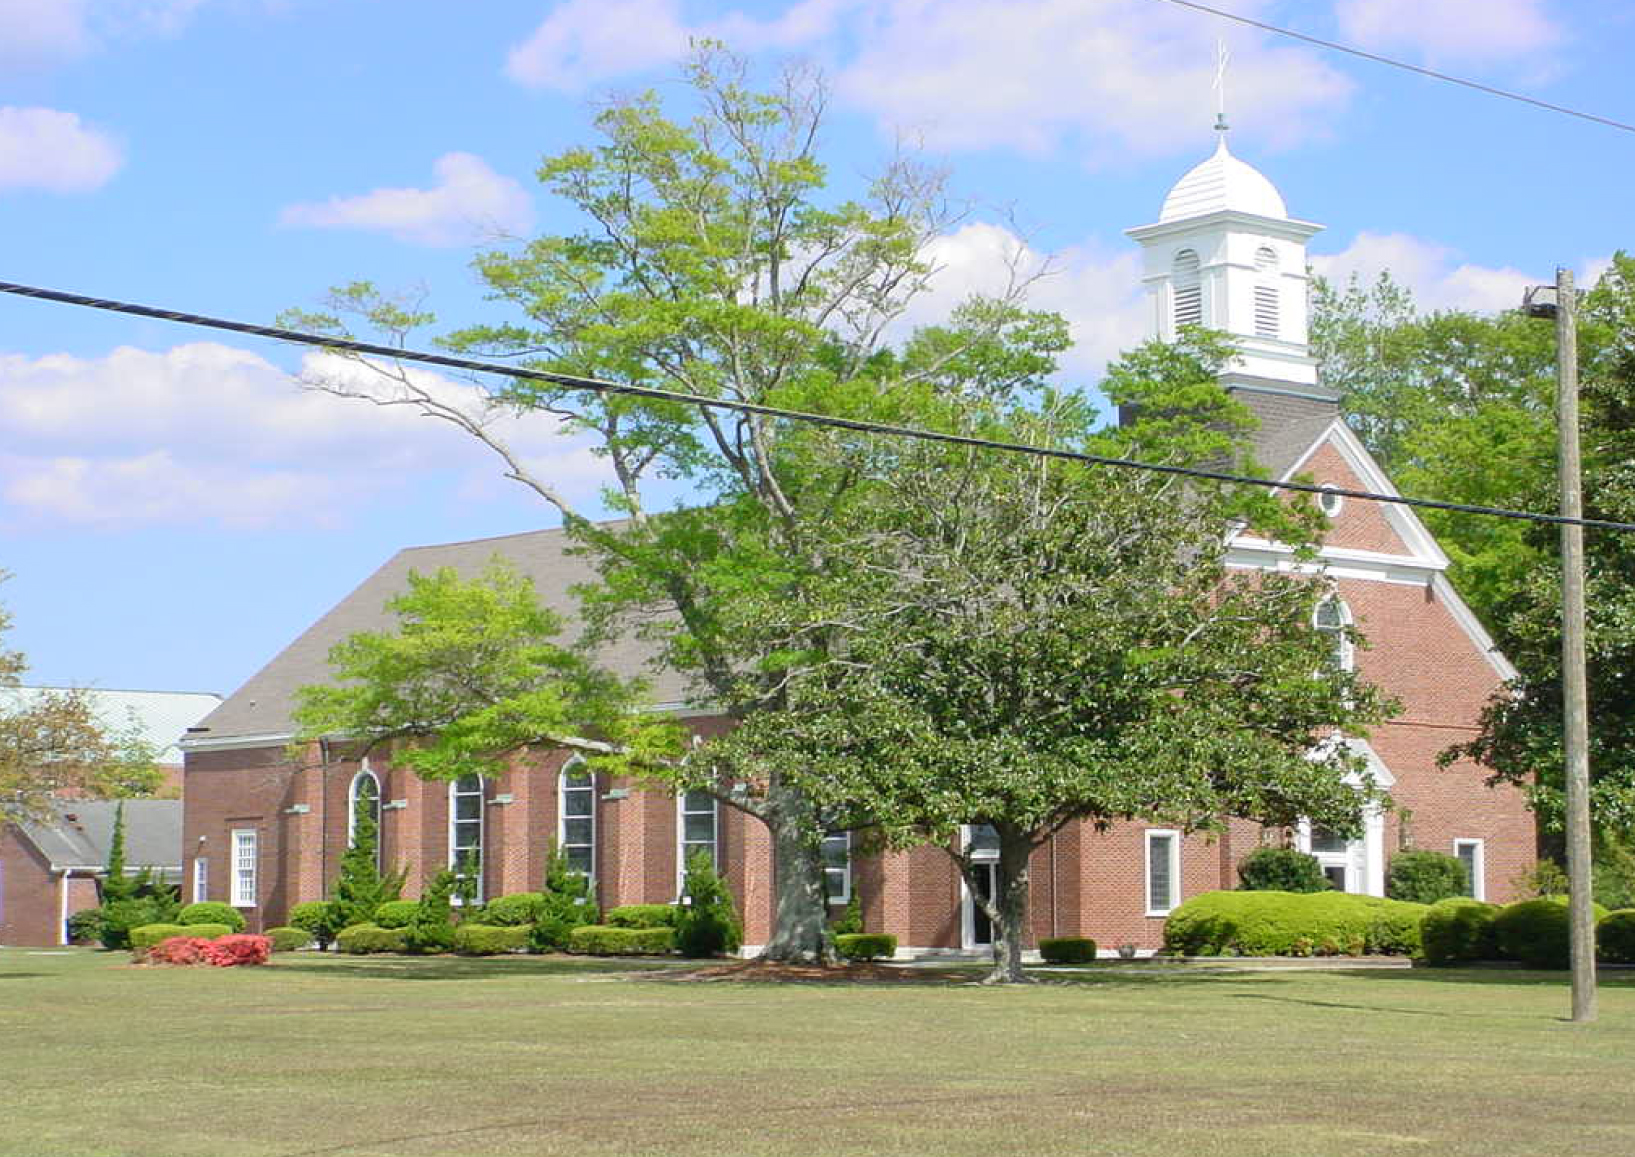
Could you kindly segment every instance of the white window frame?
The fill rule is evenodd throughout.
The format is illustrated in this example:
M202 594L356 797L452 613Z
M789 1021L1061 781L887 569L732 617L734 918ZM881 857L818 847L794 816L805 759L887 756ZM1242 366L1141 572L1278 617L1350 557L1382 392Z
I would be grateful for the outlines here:
M1333 485L1324 483L1321 487L1318 497L1319 508L1327 518L1332 519L1338 516L1344 507L1344 495L1340 494Z
M963 871L960 875L961 917L961 945L963 949L972 950L990 947L993 940L979 941L976 936L977 902ZM998 885L997 870L1000 852L997 842L990 846L971 849L977 828L990 825L966 824L961 826L959 835L960 847L969 853L974 866L987 871L992 885Z
M590 871L583 873L594 884L596 871L599 831L597 809L598 796L595 772L589 768L583 759L576 757L566 763L559 774L558 792L557 846L565 855L569 847L589 847ZM567 838L567 798L570 791L588 793L590 801L589 817L591 834L588 844L570 844ZM588 784L580 786L569 786L569 777L582 777L587 778Z
M457 797L474 795L478 798L476 847L477 877L475 894L476 902L481 903L485 898L483 883L486 872L486 823L487 779L480 775L467 775L449 783L448 792L448 823L447 836L448 866L452 869L458 869L462 847L456 844L457 821ZM475 792L458 790L461 783L475 777L477 784ZM457 905L463 901L456 895L451 901Z
M195 856L193 863L193 877L192 881L193 903L208 901L208 858L204 856Z
M1336 593L1330 593L1320 600L1313 612L1312 621L1313 628L1326 636L1333 635L1338 645L1335 654L1338 660L1338 669L1345 672L1355 671L1355 646L1349 633L1354 624L1354 617L1346 601ZM1340 624L1337 630L1319 626L1319 620L1323 607L1333 605L1339 609Z
M383 840L381 830L383 790L379 777L371 770L366 757L361 768L351 781L348 792L347 848L354 846L356 837L358 792L360 784L366 780L373 783L375 792L376 852L377 869L380 865Z
M852 896L852 833L848 830L826 833L823 842L824 846L823 853L826 884L830 877L830 873L838 871L841 879L841 888L836 892L829 892L828 903L832 905L845 905L850 903ZM829 844L839 842L844 851L844 865L837 868L829 863Z
M1182 896L1181 875L1181 833L1175 829L1146 829L1144 836L1145 860L1143 878L1143 906L1147 917L1166 916L1180 904ZM1153 870L1155 863L1154 844L1167 840L1167 850L1164 854L1168 873L1169 891L1167 907L1153 904Z
M1470 848L1472 852L1469 874L1470 894L1471 898L1485 902L1485 840L1481 838L1466 838L1462 837L1453 839L1453 854L1463 862L1463 857L1459 854L1463 848Z
M257 828L233 829L230 834L231 859L230 902L234 908L253 908L257 906L259 841Z
M692 795L703 795L710 800L709 814L712 818L712 835L709 843L712 861L716 869L720 871L720 801L708 793L682 791L676 798L676 893L678 897L683 893L689 846L702 847L702 841L688 841L686 837L686 816L707 814L701 809L689 811L687 807L687 796Z

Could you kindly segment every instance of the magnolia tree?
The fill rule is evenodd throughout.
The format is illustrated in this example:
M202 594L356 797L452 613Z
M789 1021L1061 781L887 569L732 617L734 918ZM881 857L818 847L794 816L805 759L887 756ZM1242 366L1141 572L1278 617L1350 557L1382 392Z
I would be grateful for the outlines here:
M596 117L600 143L546 158L539 172L544 187L584 228L481 255L475 268L496 304L496 321L445 335L447 346L544 370L598 377L687 395L934 426L991 392L1038 389L1067 340L1063 322L1019 307L1028 276L1018 269L999 298L965 302L941 325L904 336L893 328L934 271L926 248L951 222L940 175L909 157L895 157L851 199L827 194L818 145L827 94L815 73L791 69L766 93L750 89L741 61L705 45L687 69L692 116L677 120L651 95L613 105ZM492 449L508 474L559 512L564 526L597 564L602 582L588 597L583 627L591 643L634 629L652 640L661 663L690 677L698 703L739 722L784 707L786 687L777 657L725 628L739 599L777 600L831 574L825 527L864 491L871 467L867 453L835 460L796 423L720 411L680 397L657 401L560 388L522 379L483 384L487 405L475 413L403 366L367 359L343 373L309 378L312 388L438 417ZM765 776L734 780L701 757L634 759L648 776L676 790L704 790L767 823L773 838L778 886L770 957L801 959L828 957L819 816L806 790L771 763ZM569 433L590 439L614 481L606 500L622 520L596 524L545 467L530 464L503 439L493 418L518 412L554 415ZM457 725L468 752L500 740L562 743L610 759L632 759L614 711L556 718L533 734L507 707L478 703L483 721ZM405 344L434 318L358 283L334 294L327 312L287 314L288 322L343 335L354 327ZM680 484L689 494L679 508L655 509L655 490L672 496ZM420 740L427 761L450 749ZM528 707L557 710L536 697Z

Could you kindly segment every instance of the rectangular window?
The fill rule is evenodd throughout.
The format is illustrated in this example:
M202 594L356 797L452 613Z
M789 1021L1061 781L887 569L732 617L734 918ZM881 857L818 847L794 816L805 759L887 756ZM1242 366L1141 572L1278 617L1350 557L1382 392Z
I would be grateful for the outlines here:
M255 907L257 900L257 878L258 834L255 829L236 829L231 832L232 861L231 904L236 907Z
M718 868L717 828L718 824L717 801L708 792L688 791L678 799L678 858L677 869L678 893L684 880L687 860L696 852L705 851Z
M1465 867L1467 875L1467 886L1466 895L1478 900L1485 900L1484 861L1484 841L1480 839L1454 839L1454 854Z
M851 833L847 831L827 833L823 841L822 850L825 868L825 882L827 899L830 904L848 904L851 898Z
M208 900L208 861L206 857L201 856L195 858L193 868L193 902L203 902Z
M560 808L560 845L573 868L586 876L593 876L595 863L595 784L592 774L569 772L561 775L559 796Z
M1180 837L1178 832L1170 830L1148 830L1146 834L1146 895L1148 915L1166 915L1178 904L1180 895Z

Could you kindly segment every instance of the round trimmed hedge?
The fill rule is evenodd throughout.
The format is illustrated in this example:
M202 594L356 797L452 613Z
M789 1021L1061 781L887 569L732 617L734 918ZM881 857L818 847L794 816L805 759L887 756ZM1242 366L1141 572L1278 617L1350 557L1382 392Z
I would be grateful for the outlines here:
M182 925L198 925L202 924L225 925L234 933L242 932L246 923L244 916L236 909L224 902L200 901L186 905L180 910L176 922Z
M1094 962L1097 958L1097 944L1093 939L1086 937L1051 937L1038 940L1038 947L1041 957L1045 962L1055 964L1070 964Z
M1382 954L1415 955L1420 951L1419 926L1427 907L1421 904L1339 892L1301 893L1265 891L1217 891L1193 897L1171 913L1165 924L1164 946L1167 953L1183 955L1297 956Z
M1635 907L1611 911L1597 923L1597 954L1599 959L1609 963L1635 964Z
M1495 942L1493 924L1502 909L1496 905L1468 898L1441 900L1431 906L1424 916L1420 930L1423 957L1427 963L1437 966L1496 958L1498 954Z
M1470 883L1465 865L1456 857L1435 851L1413 850L1400 852L1391 858L1387 872L1386 893L1391 898L1425 904L1434 904L1440 901L1469 896Z
M275 953L291 951L303 948L312 942L312 936L305 930L288 926L268 928L265 934L270 942L270 950Z
M1570 916L1566 897L1552 896L1523 901L1506 906L1493 920L1494 942L1499 955L1504 959L1517 961L1529 967L1544 969L1568 968L1570 957ZM1591 905L1597 922L1608 913L1598 905Z
M540 917L546 905L545 896L539 892L527 892L502 896L488 902L482 910L483 926L514 926L533 925ZM377 923L380 914L377 910Z
M1316 857L1293 848L1261 847L1249 853L1238 863L1239 890L1297 893L1316 893L1330 890L1331 886Z
M414 918L418 910L418 902L414 900L395 900L381 903L377 908L371 923L378 927L390 929L399 929L407 927Z

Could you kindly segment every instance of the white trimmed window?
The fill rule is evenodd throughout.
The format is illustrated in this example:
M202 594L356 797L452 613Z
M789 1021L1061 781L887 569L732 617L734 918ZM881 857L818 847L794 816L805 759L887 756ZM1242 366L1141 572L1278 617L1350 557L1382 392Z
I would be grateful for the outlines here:
M449 786L449 804L448 865L458 871L469 869L476 877L476 900L482 901L484 825L484 783L481 776L471 774L459 778Z
M700 791L688 791L678 798L678 836L677 889L679 894L684 881L686 865L689 858L698 851L707 852L714 864L719 867L717 839L718 819L718 801L708 793Z
M1146 864L1146 914L1150 916L1166 915L1180 903L1180 833L1174 830L1150 829L1145 834Z
M374 821L377 867L380 860L381 843L380 830L380 785L378 779L365 763L363 769L355 776L350 786L348 804L348 848L356 844L360 815L367 815Z
M1325 598L1318 604L1314 613L1313 624L1315 629L1327 637L1330 645L1330 664L1333 669L1341 671L1350 671L1354 669L1355 655L1350 633L1353 617L1346 603L1336 595Z
M828 903L832 905L849 903L851 899L851 833L847 831L826 833L822 844L825 878L825 887Z
M1460 838L1453 841L1454 855L1465 867L1467 874L1467 890L1466 894L1477 900L1485 900L1485 851L1484 840L1477 838Z
M1323 514L1331 519L1337 516L1343 508L1344 496L1338 493L1332 486L1325 484L1318 495L1318 504Z
M193 867L192 897L194 902L203 902L208 900L208 859L202 856L194 858Z
M231 833L232 862L231 895L230 903L235 907L256 907L257 898L258 832L254 829L234 829Z
M1203 324L1201 293L1200 263L1197 251L1186 249L1176 253L1173 264L1172 283L1175 328L1178 332L1183 326Z
M595 809L596 793L594 775L577 759L565 766L559 778L559 808L558 843L573 869L588 877L594 877L596 858L596 822Z

